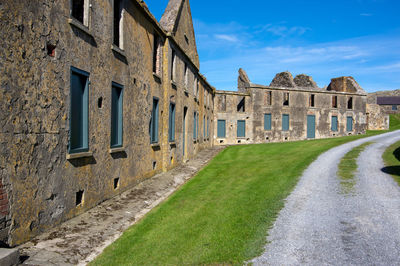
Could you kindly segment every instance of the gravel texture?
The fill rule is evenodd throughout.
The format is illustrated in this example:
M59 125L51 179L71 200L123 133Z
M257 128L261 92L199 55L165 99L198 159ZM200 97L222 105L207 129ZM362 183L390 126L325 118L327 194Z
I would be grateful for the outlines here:
M382 154L386 147L400 139L400 130L376 136L362 139L336 147L323 154L307 168L295 189L288 198L267 238L268 243L265 248L265 253L251 261L256 265L297 265L301 264L314 265L400 265L400 189L390 176L382 172L383 165ZM344 189L336 173L339 161L351 149L369 140L374 142L361 153L358 159L359 169L354 180L355 184L351 191Z

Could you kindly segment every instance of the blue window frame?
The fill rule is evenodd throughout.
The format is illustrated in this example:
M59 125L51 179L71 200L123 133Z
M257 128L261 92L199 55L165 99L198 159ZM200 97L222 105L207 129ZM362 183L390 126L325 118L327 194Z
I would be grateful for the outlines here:
M237 123L237 137L240 138L244 138L245 136L245 120L238 120Z
M174 103L170 103L169 112L169 142L174 142L175 140L175 105Z
M217 137L220 138L225 138L226 136L226 121L224 120L218 120L217 123Z
M398 106L396 105L392 105L392 109L393 111L397 111L398 110Z
M283 114L282 117L282 131L288 131L289 129L289 115L287 114Z
M338 132L338 120L337 116L332 116L331 125L331 130L336 132L337 130Z
M150 127L150 133L151 143L158 143L158 133L159 115L159 108L158 106L159 102L158 98L153 98L153 105L151 118Z
M198 132L198 116L197 112L194 112L193 121L193 140L197 140Z
M272 125L271 121L272 122L271 118L271 114L264 114L264 130L271 130L272 126L271 123Z
M349 116L347 118L347 131L352 131L353 129L353 117Z
M119 84L113 82L112 85L111 109L111 148L119 147L123 147L123 86Z
M70 127L68 153L74 153L85 152L89 150L88 143L88 122L89 106L88 108L89 100L89 73L73 67L71 67L70 78L70 114L69 125Z

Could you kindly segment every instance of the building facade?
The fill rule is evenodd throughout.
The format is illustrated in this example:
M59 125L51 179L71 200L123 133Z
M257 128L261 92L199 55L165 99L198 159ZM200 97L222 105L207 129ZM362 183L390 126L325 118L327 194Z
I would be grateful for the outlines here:
M52 1L44 0L22 1L7 1L0 2L0 31L2 36L0 54L1 107L0 170L0 241L13 246L24 242L41 232L79 214L135 185L142 180L162 171L166 171L191 158L200 150L212 146L213 126L213 105L215 90L199 72L199 64L191 16L189 0L171 0L160 22L154 18L143 1L135 0L72 0Z
M352 77L344 77L333 79L326 89L318 88L310 76L300 75L293 78L289 72L278 73L269 86L252 84L244 71L240 68L238 82L238 92L216 91L214 127L215 134L214 145L260 143L289 141L324 138L360 134L364 134L367 128L366 113L366 93Z
M142 0L30 0L0 1L0 28L1 36L0 63L1 108L0 159L0 244L15 246L64 221L80 214L156 174L170 169L194 157L200 150L217 145L274 142L330 137L364 133L366 128L365 115L365 93L351 77L335 78L327 89L319 89L311 78L303 75L294 78L287 72L278 74L269 86L252 84L243 70L239 72L238 88L236 92L216 91L199 72L200 66L189 0L170 0L160 21L156 20Z

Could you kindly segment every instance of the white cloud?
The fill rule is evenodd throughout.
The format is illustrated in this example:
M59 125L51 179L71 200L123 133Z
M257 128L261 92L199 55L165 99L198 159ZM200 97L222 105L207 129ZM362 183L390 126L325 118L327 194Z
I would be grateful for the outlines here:
M273 34L277 36L283 37L296 36L300 36L311 30L310 28L299 26L294 26L290 27L283 25L278 25L268 24L264 26L259 30L256 33L268 32Z
M238 38L237 37L233 35L221 34L216 34L213 36L217 39L223 40L231 42L239 42Z

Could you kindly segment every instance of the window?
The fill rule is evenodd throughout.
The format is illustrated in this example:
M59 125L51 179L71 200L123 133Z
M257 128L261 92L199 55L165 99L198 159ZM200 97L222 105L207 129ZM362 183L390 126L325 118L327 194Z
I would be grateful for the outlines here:
M392 105L392 109L393 111L397 111L398 110L398 106L396 105Z
M349 97L347 103L347 108L349 109L353 109L353 97Z
M271 104L272 106L272 92L270 91L266 91L265 94L265 104L270 106Z
M198 88L197 77L194 78L193 87L193 93L195 97L199 96L197 94Z
M309 104L310 107L315 107L315 96L316 95L312 94L310 95Z
M123 86L116 83L112 83L111 112L111 148L119 147L123 147Z
M89 73L72 67L71 69L70 100L70 122L69 149L69 153L73 153L84 152L88 151L88 116L89 86Z
M338 120L337 116L332 116L331 125L331 129L332 131L337 132L338 130Z
M89 10L89 0L72 0L71 5L71 17L72 17L81 23L86 26L88 26L89 18L88 20Z
M238 120L237 123L237 137L240 138L244 138L245 136L245 120Z
M347 119L347 131L352 131L353 129L353 118L350 116L348 116Z
M113 44L122 49L123 49L122 40L123 34L122 29L123 27L122 0L114 0L113 28Z
M156 33L154 33L154 37L153 56L153 73L160 74L161 70L161 40L158 34Z
M284 96L283 103L284 106L289 106L289 93L288 92L284 92Z
M184 68L184 82L185 88L187 91L188 83L188 67L186 62L185 61Z
M217 123L217 137L220 138L225 138L226 134L226 121L224 120L218 120Z
M337 108L338 104L337 106L337 96L332 96L332 108Z
M219 107L220 111L221 111L225 112L226 110L226 95L222 95L219 97L220 101L220 105Z
M272 126L272 123L271 114L264 114L264 130L271 130Z
M168 130L169 136L169 140L170 142L174 142L175 140L175 105L174 103L170 103L169 112L169 132Z
M288 131L289 129L289 115L287 114L283 114L282 117L282 131Z
M174 50L172 50L171 63L171 81L174 81L175 80L175 76L176 60L176 55Z
M242 98L237 106L237 112L245 112L245 97L242 97Z
M151 143L158 143L158 124L159 116L158 105L159 101L157 98L153 98L153 105L151 117L150 126L150 133Z
M198 120L198 118L199 116L197 112L194 112L194 121L193 125L194 123L193 130L193 140L195 140L196 141L198 137L199 118Z

